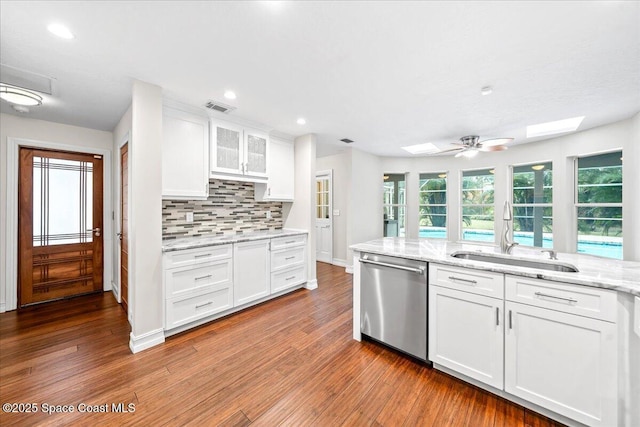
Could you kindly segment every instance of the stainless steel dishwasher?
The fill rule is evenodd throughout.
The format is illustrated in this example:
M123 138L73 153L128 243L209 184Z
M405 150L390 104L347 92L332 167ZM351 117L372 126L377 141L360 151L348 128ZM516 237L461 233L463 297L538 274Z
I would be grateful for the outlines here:
M366 253L360 255L361 271L361 309L360 324L362 334L422 360L427 361L427 263L399 258Z

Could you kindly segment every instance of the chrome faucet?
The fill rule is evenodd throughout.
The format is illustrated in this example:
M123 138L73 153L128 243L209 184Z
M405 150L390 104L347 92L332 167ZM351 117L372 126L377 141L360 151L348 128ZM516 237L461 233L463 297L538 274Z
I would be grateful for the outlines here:
M549 259L553 260L557 260L557 253L555 250L549 249L545 249L540 251L542 252L540 253L548 253L549 255Z
M509 201L505 201L504 205L503 216L503 227L500 244L501 253L506 254L510 254L514 246L518 245L518 243L514 242L509 239L509 235L511 228L510 226L513 219L511 210L511 206Z

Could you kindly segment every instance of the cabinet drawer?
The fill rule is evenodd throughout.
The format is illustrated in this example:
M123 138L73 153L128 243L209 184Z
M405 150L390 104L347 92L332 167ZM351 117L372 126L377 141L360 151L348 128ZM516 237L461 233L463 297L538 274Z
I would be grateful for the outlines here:
M291 236L275 238L271 239L271 250L274 250L293 246L297 246L304 245L306 241L306 235L294 235L296 236Z
M535 306L612 322L616 322L616 313L617 295L614 291L589 287L507 275L505 281L505 291L507 300Z
M231 258L232 254L232 245L230 244L224 245L212 246L201 248L183 250L165 253L165 263L164 268L168 269L170 268L179 267L218 260L222 259Z
M228 309L233 308L233 300L232 289L229 287L223 288L215 287L193 293L189 296L182 298L174 298L166 300L166 325L166 329L171 329Z
M305 246L300 246L287 249L283 249L277 250L271 252L271 271L275 271L292 266L304 263L305 259Z
M476 294L489 296L502 299L504 295L504 275L500 273L486 272L487 271L434 264L429 264L429 284L460 290Z
M271 276L271 293L275 293L289 288L306 282L306 269L304 265L301 266L273 273Z
M209 263L171 269L165 271L166 298L170 298L182 295L185 293L209 286L225 285L226 284L230 286L232 282L232 259L226 259Z

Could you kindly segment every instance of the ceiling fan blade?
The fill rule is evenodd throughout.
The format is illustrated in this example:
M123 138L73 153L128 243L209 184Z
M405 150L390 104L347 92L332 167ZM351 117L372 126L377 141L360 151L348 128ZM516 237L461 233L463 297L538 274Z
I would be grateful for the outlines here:
M509 148L503 145L487 146L483 146L477 149L480 151L487 152L502 151L506 150Z
M449 152L456 151L464 150L466 148L462 147L458 147L460 148L454 148L446 150L444 150L433 153L431 154L440 154Z
M495 139L490 139L483 141L480 142L483 147L497 146L506 144L512 141L513 141L514 138L493 138Z

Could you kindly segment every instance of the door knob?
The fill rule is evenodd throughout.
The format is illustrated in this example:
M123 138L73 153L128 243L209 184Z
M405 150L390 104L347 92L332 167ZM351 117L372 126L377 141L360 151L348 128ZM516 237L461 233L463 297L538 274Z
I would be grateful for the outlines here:
M91 231L96 234L95 235L96 237L100 237L101 233L101 229L100 228L96 228L94 229L88 229L85 231Z
M120 240L122 240L123 236L122 238L123 235L122 232L118 232L117 235Z

